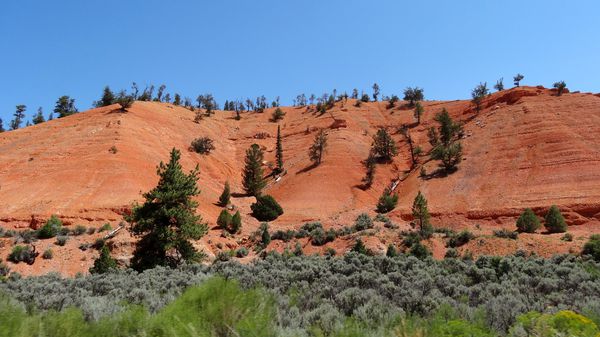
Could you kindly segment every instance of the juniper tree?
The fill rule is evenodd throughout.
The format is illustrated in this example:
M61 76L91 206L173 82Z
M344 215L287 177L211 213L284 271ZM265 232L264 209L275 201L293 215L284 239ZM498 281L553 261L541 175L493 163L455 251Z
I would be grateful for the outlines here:
M5 132L5 129L3 123L3 121L0 117L0 133Z
M263 163L263 153L258 144L252 144L250 148L246 151L245 166L242 175L243 180L242 181L244 189L249 196L259 196L266 183L263 178L262 161Z
M358 91L355 87L355 89L353 89L351 97L353 99L358 99Z
M285 115L285 113L281 108L277 107L274 111L272 115L271 120L273 122L277 122L282 119Z
M115 102L119 104L121 107L120 111L125 112L133 105L134 99L132 95L127 95L123 89L122 91L120 91L116 98Z
M380 89L377 83L374 83L372 87L373 91L373 94L372 94L374 101L377 101L380 93Z
M516 223L517 230L520 232L529 233L534 233L540 226L540 221L535 214L530 208L526 208L524 212L521 214Z
M423 194L419 191L417 195L414 200L412 207L412 214L418 227L422 237L427 238L431 236L433 230L431 225L429 221L430 215L428 210L427 201Z
M57 114L59 118L66 117L78 112L78 111L75 106L75 100L70 98L70 97L65 95L60 97L59 98L56 103L53 112Z
M388 108L392 109L399 100L399 97L396 95L392 95L390 99L389 100Z
M283 153L281 136L280 127L278 124L276 143L276 162L277 166L275 170L277 174L283 172Z
M559 209L556 205L552 205L548 211L545 217L545 223L544 225L549 233L562 233L567 231L567 225L564 218Z
M355 241L355 243L351 250L353 252L360 253L358 254L368 255L368 251L362 240L359 238L358 237Z
M231 196L230 189L229 181L226 181L224 187L223 191L219 198L219 205L223 207L225 207L229 204Z
M422 88L416 87L407 87L404 91L404 99L405 101L409 101L409 104L412 108L417 101L421 101L424 99L423 90Z
M283 214L283 209L272 196L268 195L260 195L256 197L256 202L251 204L252 215L259 221L273 221L278 217Z
M520 83L520 82L524 77L524 75L523 75L519 73L513 77L515 87L519 87Z
M389 161L397 155L397 149L394 141L391 136L384 128L380 128L374 136L371 150L374 155L385 161Z
M321 164L323 155L326 150L327 146L327 134L322 128L316 135L314 139L313 143L309 149L309 157L316 167Z
M398 200L398 196L396 193L392 193L392 192L389 188L385 188L383 192L379 199L377 204L376 207L378 213L386 213L392 210L396 207Z
M557 89L557 96L561 96L563 92L566 87L566 83L563 81L557 81L559 82L555 82L553 85L554 88Z
M107 245L103 245L100 251L100 254L98 258L94 260L94 264L89 270L90 274L103 274L117 269L117 263L115 259L111 257L109 249Z
M171 98L170 93L167 93L165 96L163 101L167 103L170 103L171 102Z
M475 87L472 91L471 96L472 94L472 102L475 104L477 113L478 111L480 113L482 100L486 97L485 96L489 94L489 91L487 87L487 82L483 82L485 83L481 83Z
M501 79L497 80L496 84L494 85L494 89L498 90L496 91L500 91L504 90L503 78L499 78Z
M19 129L25 117L26 105L22 105L17 105L15 109L15 113L13 114L14 118L10 123L10 129L13 130Z
M135 204L130 215L126 216L125 220L131 224L129 231L138 238L131 262L131 266L138 271L152 268L159 265L174 267L184 262L198 262L204 258L205 254L196 250L189 240L198 240L207 233L207 225L202 220L201 216L195 214L198 203L193 199L201 193L197 185L199 170L198 166L187 174L183 172L180 162L181 152L173 147L170 154L170 161L165 165L162 161L157 168L157 173L159 181L157 186L143 195L145 202L141 205Z
M437 133L434 129L430 129L428 136L429 136L431 145L434 147L431 152L431 158L434 160L440 160L445 170L450 171L455 169L462 159L462 146L458 139L462 129L461 125L454 122L449 115L445 108L435 116L434 120L439 123L439 127Z
M231 222L230 228L230 232L233 234L238 233L241 229L242 223L241 216L239 211L237 211L233 216Z
M417 121L417 124L420 124L420 119L424 112L424 109L420 102L416 102L415 105L414 112L414 116Z
M32 119L33 124L37 125L42 123L45 122L45 117L44 119L42 107L39 107L37 111L37 113Z
M216 222L219 228L224 230L228 230L232 220L232 216L226 209L222 209L218 217Z
M264 222L260 224L259 230L261 237L261 242L260 242L263 249L267 247L271 241L271 236L269 232L269 228L268 223Z
M164 90L166 89L166 87L163 83L158 89L156 100L156 101L161 102L162 102Z
M365 159L364 165L366 169L365 177L363 177L362 182L364 184L365 188L370 188L373 182L375 174L376 168L376 161L374 156L373 156L371 152L366 160Z
M181 104L181 98L180 94L176 93L175 92L173 104L176 106L182 105Z
M133 82L131 87L132 91L132 95L134 100L137 100L139 96L139 89L136 82Z
M106 86L103 91L103 93L102 97L98 103L97 101L97 107L102 107L111 105L115 103L115 97L109 86Z

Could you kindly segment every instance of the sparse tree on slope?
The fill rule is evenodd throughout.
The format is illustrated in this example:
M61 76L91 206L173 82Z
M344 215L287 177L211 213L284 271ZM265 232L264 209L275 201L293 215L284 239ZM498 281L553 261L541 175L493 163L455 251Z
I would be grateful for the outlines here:
M366 160L365 159L364 165L366 169L365 177L363 177L362 181L365 187L366 188L370 188L373 182L375 174L376 168L376 161L374 156L371 152Z
M78 111L75 106L75 100L70 98L71 97L64 95L66 96L61 96L57 101L54 109L54 113L58 114L58 118L66 117L78 112Z
M10 123L10 129L13 130L19 129L25 117L26 105L17 105L15 111L14 116L13 114L14 118Z
M567 231L567 225L564 218L559 209L556 205L552 205L549 210L545 217L545 222L544 226L545 226L549 233L562 233Z
M514 83L515 86L518 87L520 86L520 81L523 80L524 76L525 75L523 75L519 73L513 77Z
M111 90L109 86L106 86L103 91L103 94L101 100L95 105L98 107L102 107L111 105L115 103L115 96L113 92Z
M133 235L140 238L136 245L131 263L132 267L137 270L143 270L152 268L158 265L174 267L184 262L196 262L201 260L205 257L204 253L196 250L189 240L198 240L207 233L207 225L195 213L198 203L192 199L200 193L197 184L199 171L198 166L188 174L184 174L180 162L180 150L172 149L169 162L165 164L161 162L156 170L160 178L157 186L143 195L146 201L141 205L135 205L131 214L125 218L131 224L130 231Z
M374 155L386 161L390 161L394 157L397 155L397 149L394 141L391 136L384 128L380 128L377 132L373 138L372 148L371 150Z
M424 99L423 90L423 89L418 87L414 87L414 88L409 87L404 90L404 99L405 101L409 101L409 104L412 108L417 101L421 101Z
M277 174L283 172L283 155L282 142L281 137L280 126L278 125L277 133L276 146L276 162L277 166L275 170Z
M250 148L246 151L245 166L243 173L243 180L242 180L244 189L249 196L259 196L266 183L263 178L262 161L263 163L263 153L258 144L252 144Z
M5 132L5 129L3 123L3 121L0 117L0 133Z
M446 109L444 109L435 116L435 121L439 123L439 128L437 133L434 129L430 129L428 136L433 147L431 154L431 158L434 160L440 160L446 171L453 171L462 159L462 146L458 139L462 130L460 124L454 122L449 115Z
M417 124L420 124L421 116L423 115L424 111L424 109L420 102L416 102L415 105L414 112L414 116L417 120Z
M326 150L327 144L327 134L322 128L316 135L312 145L309 150L309 157L316 167L322 162L322 156Z
M377 83L374 83L372 87L373 91L373 97L374 101L377 101L380 93L380 89Z
M566 85L565 81L557 81L559 82L555 82L553 85L554 88L557 89L557 96L561 96L564 91L565 87L566 89Z
M181 105L181 101L182 102L180 94L176 93L174 96L174 100L173 103L176 107L177 106Z
M500 91L504 90L503 78L500 78L496 83L494 86L494 89L497 89L495 90Z
M34 116L32 120L33 124L38 125L36 124L40 124L46 121L43 115L43 111L41 107L39 107L36 115Z
M516 223L517 230L520 232L529 233L534 233L540 226L540 221L535 214L531 208L527 208L519 217Z
M475 105L476 107L476 111L479 113L481 109L481 104L483 100L489 93L489 91L487 87L487 82L483 82L485 83L481 83L475 87L472 91L472 101Z
M427 201L420 190L414 200L412 207L412 213L416 223L423 238L427 238L431 236L432 232L432 227L430 223L429 224L430 215L428 210Z
M88 270L92 274L103 274L117 269L117 263L115 259L111 257L109 249L107 245L103 245L100 251L100 255L94 262L93 266Z
M229 181L226 181L224 187L224 189L222 193L219 198L219 204L223 207L225 207L229 204L231 196L230 189Z

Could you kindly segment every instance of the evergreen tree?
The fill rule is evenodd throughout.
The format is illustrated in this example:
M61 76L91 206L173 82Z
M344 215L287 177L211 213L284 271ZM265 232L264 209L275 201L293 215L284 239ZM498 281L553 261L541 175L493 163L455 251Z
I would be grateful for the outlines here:
M280 107L277 107L274 111L272 115L271 120L273 122L277 122L282 119L285 115L285 112L282 111Z
M16 108L14 115L13 114L14 118L10 123L10 129L13 130L19 129L25 117L26 105L17 105Z
M431 128L428 135L433 148L431 152L431 158L434 160L440 160L446 171L453 171L462 159L462 146L458 139L462 130L462 128L460 124L454 122L445 108L434 117L435 121L439 123L439 127L438 132Z
M256 202L251 205L251 209L254 217L260 221L272 221L284 213L282 208L272 196L268 195L260 195L256 197Z
M544 225L549 233L562 233L567 231L567 225L564 218L559 209L556 205L552 205L549 210L545 217L545 223Z
M389 212L395 208L397 204L398 200L398 195L394 193L392 193L387 187L383 192L379 199L376 207L378 213L385 213Z
M39 107L37 111L37 113L33 118L32 120L33 124L40 124L46 121L43 115L43 111L41 107Z
M354 99L358 99L358 91L355 87L352 92L351 98Z
M171 101L171 97L170 93L167 93L165 96L163 101L167 103L170 103Z
M380 89L377 83L374 83L372 87L373 91L373 94L372 94L374 101L377 101L380 93Z
M115 259L111 257L109 248L104 244L102 248L101 248L99 257L95 260L93 266L88 270L92 274L103 274L117 269L117 263Z
M227 230L229 230L232 221L232 217L229 212L225 209L223 209L220 213L216 222L220 229Z
M423 194L419 191L417 195L414 200L412 207L412 214L419 228L422 237L426 238L431 236L432 228L430 222L429 223L430 215L428 210L427 201Z
M276 159L277 165L276 170L275 170L277 174L283 172L283 153L281 135L280 131L280 127L278 124L276 143Z
M174 100L173 103L176 107L177 106L181 105L181 98L180 94L176 93L174 96Z
M494 90L495 89L498 91L503 91L504 89L503 78L500 78L496 83L494 86Z
M103 95L100 101L97 105L98 107L102 107L111 105L115 103L115 97L109 86L106 86L103 91Z
M405 101L409 101L409 104L412 108L417 101L421 101L424 99L423 90L423 89L418 87L410 88L412 87L407 87L404 91L404 99Z
M228 181L226 181L224 187L223 191L219 198L219 203L222 207L226 207L229 204L231 195L230 190L230 186Z
M514 83L515 86L518 87L520 86L520 82L524 77L525 76L519 73L513 77Z
M417 120L417 124L420 124L421 116L423 115L424 111L424 109L420 102L416 102L415 105L414 112L414 116Z
M565 81L557 81L559 82L555 82L553 85L554 88L557 89L557 96L561 96L564 91L565 87L566 89L566 85Z
M197 184L199 171L198 166L188 174L184 173L179 162L181 155L179 150L173 148L170 154L170 161L166 164L161 162L157 168L157 173L160 178L157 186L150 191L144 194L145 202L141 205L134 205L131 215L125 217L131 225L130 232L135 236L140 238L136 245L131 263L132 267L137 270L144 270L158 265L174 267L184 262L193 262L202 260L205 255L195 249L189 240L199 240L207 231L207 225L201 222L202 218L194 213L199 204L192 199L200 193Z
M263 249L267 247L271 241L271 236L269 232L269 228L268 223L264 222L260 224L260 226L259 230L261 237L261 245Z
M389 161L397 155L397 149L394 141L391 136L384 128L380 128L377 132L373 138L373 140L371 152L377 157L385 161Z
M321 164L322 158L327 146L327 134L322 128L316 135L314 141L309 150L309 157L316 167Z
M3 121L0 117L0 133L5 132L4 126L3 123Z
M163 97L164 91L166 88L166 87L163 83L158 89L157 96L155 100L159 102L161 102L163 101Z
M480 112L482 100L486 97L485 96L489 94L489 91L487 87L487 82L483 82L485 83L481 83L475 87L472 91L472 102L475 104L477 112Z
M516 226L519 232L534 233L540 226L540 221L535 214L530 208L526 208L524 212L521 214L516 223Z
M233 216L231 221L230 230L231 233L234 234L238 233L240 231L242 224L241 216L239 211L237 211Z
M134 101L134 99L132 95L128 95L124 92L126 91L121 91L118 95L114 102L118 103L121 107L121 112L126 112L132 105Z
M244 189L249 196L259 196L266 183L263 178L262 161L263 163L263 153L258 144L254 144L246 151L245 166L243 173L243 179L242 181Z
M398 256L398 252L394 245L390 243L387 248L386 255L388 257L394 257Z
M365 177L361 180L366 188L370 188L373 182L375 174L376 168L376 161L374 156L370 153L364 164L366 169Z
M368 255L369 252L368 251L362 240L359 238L357 238L354 245L351 250L353 252L355 252L361 254Z
M78 111L75 106L75 100L70 98L71 97L64 95L66 96L61 96L57 101L54 109L54 113L58 114L58 118L66 117L78 112Z

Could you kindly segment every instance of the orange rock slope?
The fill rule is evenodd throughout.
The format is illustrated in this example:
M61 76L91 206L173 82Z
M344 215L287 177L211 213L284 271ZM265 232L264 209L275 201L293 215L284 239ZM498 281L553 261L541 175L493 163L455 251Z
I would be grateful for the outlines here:
M523 248L495 244L490 230L514 226L514 218L526 207L532 207L540 216L552 204L559 205L570 225L577 225L582 237L599 229L600 211L600 96L570 92L557 97L554 91L538 87L520 87L492 94L485 99L481 113L476 113L469 101L425 101L425 112L420 125L414 123L413 112L402 101L390 109L387 102L373 102L355 106L355 101L337 102L334 108L321 115L312 107L282 107L286 117L278 123L269 122L273 108L261 113L243 113L240 121L235 120L232 112L221 111L195 124L193 111L167 103L137 102L125 113L118 112L118 105L95 109L38 125L0 134L0 226L6 229L36 227L53 213L69 224L98 225L107 222L118 224L133 201L141 201L141 193L157 184L156 164L167 160L171 147L181 149L183 168L201 167L199 211L212 228L221 209L215 204L225 182L230 181L234 193L233 204L242 211L244 223L242 234L235 238L223 238L219 230L213 230L197 244L213 255L220 249L239 247L260 224L249 215L252 198L242 196L241 179L245 150L256 142L265 150L265 169L274 164L276 128L281 125L286 173L278 181L270 180L265 192L274 196L285 210L285 214L271 224L271 229L297 228L306 221L321 221L327 228L350 224L360 212L374 213L374 206L383 189L398 180L399 206L388 216L402 228L409 228L411 202L419 189L427 196L434 225L455 228L478 228L485 242L472 242L465 248L477 253L509 252ZM465 135L463 139L464 157L458 171L447 176L420 178L420 165L429 173L434 172L438 165L423 154L419 165L411 171L409 147L404 136L396 130L403 125L408 125L414 142L428 152L427 129L435 124L432 117L445 107L453 118L464 123ZM374 133L381 126L391 131L400 153L390 164L378 164L374 185L366 191L360 188L364 168L361 162L367 157ZM579 249L582 240L567 244L551 236L539 237L529 249L542 254ZM316 131L324 127L329 135L327 151L320 166L312 168L307 153ZM381 250L399 239L394 231L378 227L375 237L366 241L374 250ZM206 135L214 140L216 149L208 156L188 151L191 140ZM81 268L69 266L70 261L56 262L50 269L66 272L85 270L92 261L88 258ZM345 238L328 245L342 251L352 245L352 238ZM0 245L0 256L5 258L11 244L5 238ZM445 253L434 240L430 244L438 256ZM316 248L303 241L307 251L321 251L328 246ZM125 232L119 238L123 241L132 241ZM16 269L28 272L21 263Z

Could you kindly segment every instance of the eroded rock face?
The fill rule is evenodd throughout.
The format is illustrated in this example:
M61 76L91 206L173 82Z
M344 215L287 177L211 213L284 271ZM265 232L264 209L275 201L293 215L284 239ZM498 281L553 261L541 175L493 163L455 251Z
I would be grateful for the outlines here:
M600 101L599 95L573 93L556 96L554 91L537 87L520 87L492 94L484 99L482 111L477 115L469 101L423 101L425 112L419 126L414 122L413 111L400 101L390 110L386 102L372 102L356 107L353 100L338 103L324 115L310 108L282 107L286 117L280 122L283 140L285 174L277 181L270 179L266 191L277 199L286 212L270 225L272 230L296 228L309 221L321 221L326 228L352 224L360 212L374 213L374 206L383 190L401 177L396 189L400 197L398 207L388 215L403 228L410 229L412 201L419 190L427 197L435 225L458 228L473 228L477 224L489 232L495 228L514 226L514 220L526 206L541 216L552 203L560 207L570 225L593 230L600 220ZM261 113L243 113L240 121L233 120L233 112L219 112L194 124L194 112L165 103L137 102L125 113L117 112L118 106L99 108L15 131L0 134L0 226L4 228L38 228L52 214L58 215L66 224L99 226L106 222L116 225L129 210L133 202L142 200L141 194L157 184L156 164L167 160L171 147L182 149L182 164L187 171L198 164L201 171L199 184L201 191L198 211L213 228L221 208L215 204L227 179L235 196L232 201L243 217L242 232L237 239L223 239L215 228L198 245L208 250L211 256L220 248L238 245L259 227L259 222L250 216L250 205L255 199L242 196L241 175L246 149L255 142L265 149L266 173L275 161L275 138L254 136L260 133L276 135L278 123L268 122L273 109ZM428 152L427 129L435 124L432 117L445 107L454 119L464 121L463 160L457 172L425 180L419 176L420 164L430 173L439 167L425 155L419 158L419 165L411 171L411 158L406 138L396 129L407 124L415 145ZM374 133L381 126L388 128L397 144L399 154L390 164L378 164L372 188L364 190L359 187L365 171L361 161L367 158ZM329 146L321 165L312 169L307 152L316 132L322 128L328 130ZM45 268L85 271L94 254L74 251L63 262L45 261ZM214 140L215 150L207 156L188 151L191 140L206 135ZM398 240L397 230L382 229L368 244L378 251ZM128 256L134 237L120 242L120 256ZM331 246L342 253L351 243L337 239ZM308 251L321 252L329 246L316 247L304 242ZM487 249L494 244L473 244L472 250ZM60 266L78 258L75 269ZM4 257L8 248L2 248L0 255ZM564 251L574 248L566 245Z

